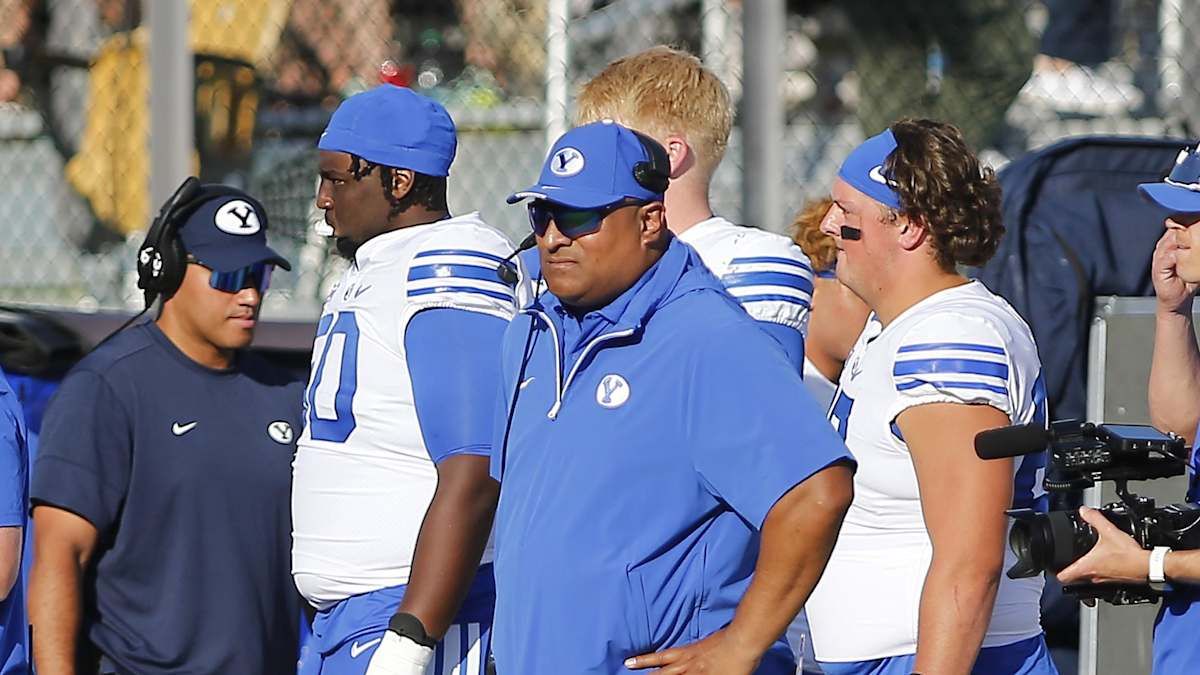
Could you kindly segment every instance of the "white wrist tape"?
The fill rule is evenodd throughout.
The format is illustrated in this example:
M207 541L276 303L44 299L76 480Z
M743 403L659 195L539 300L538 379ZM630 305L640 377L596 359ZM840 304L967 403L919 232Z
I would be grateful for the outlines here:
M1166 582L1165 571L1165 558L1167 553L1171 550L1169 547L1160 546L1154 548L1151 552L1149 560L1148 580L1152 583L1157 584L1161 584Z

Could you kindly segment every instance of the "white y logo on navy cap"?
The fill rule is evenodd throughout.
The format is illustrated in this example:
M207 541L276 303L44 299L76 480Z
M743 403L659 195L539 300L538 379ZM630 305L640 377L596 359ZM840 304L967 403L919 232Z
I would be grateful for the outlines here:
M257 213L251 204L243 200L236 199L228 202L220 207L217 211L214 218L216 227L226 233L236 235L252 235L258 233L262 227Z
M582 153L574 147L565 147L556 152L551 160L550 169L553 174L560 177L568 177L578 174L584 167L585 163L585 159Z

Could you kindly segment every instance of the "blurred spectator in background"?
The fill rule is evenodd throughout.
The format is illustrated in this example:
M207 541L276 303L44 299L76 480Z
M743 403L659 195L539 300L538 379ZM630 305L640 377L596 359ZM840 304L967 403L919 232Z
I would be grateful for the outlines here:
M1028 77L1033 53L1033 39L1025 24L1026 4L1000 0L962 0L958 2L928 3L921 0L898 0L886 3L853 0L843 4L851 23L851 45L856 54L857 70L861 89L858 115L863 129L880 129L905 116L930 117L955 124L972 147L995 147L1005 127L1005 113Z
M1143 100L1142 93L1128 81L1121 80L1122 73L1112 68L1102 69L1103 64L1114 55L1114 31L1115 8L1113 0L1044 0L1049 16L1041 41L1040 52L1035 59L1033 73L1020 92L1022 100L1048 107L1059 112L1101 116L1119 114L1140 107ZM1130 72L1125 68L1123 75L1127 78Z
M466 34L465 59L469 65L486 70L494 75L498 85L510 95L533 97L538 96L544 85L544 75L546 60L545 38L546 34L547 4L545 0L455 0L461 24Z
M394 26L388 0L358 0L354 2L329 3L322 0L286 0L283 4L292 6L286 21L286 30L291 39L274 63L275 87L284 92L303 93L314 97L336 93L344 98L379 83L376 73L381 62L396 56L393 41Z
M791 226L792 238L810 259L815 274L812 309L810 315L804 365L805 384L823 408L827 410L833 399L844 363L863 329L870 311L863 301L836 278L837 247L835 241L820 230L824 220L831 220L835 229L839 227L844 216L838 209L831 209L833 202L831 198L825 197L806 203Z

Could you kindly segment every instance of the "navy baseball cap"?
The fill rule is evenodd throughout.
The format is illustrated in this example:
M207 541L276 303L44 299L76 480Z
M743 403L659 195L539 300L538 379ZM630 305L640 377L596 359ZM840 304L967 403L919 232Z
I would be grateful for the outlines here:
M839 169L838 176L859 191L886 206L896 209L902 208L894 180L884 174L884 164L887 159L896 149L898 145L891 130L886 128L883 132L866 140L849 154Z
M1162 182L1140 184L1137 189L1143 197L1165 208L1172 213L1200 213L1200 143L1192 150L1186 148L1180 151L1172 171Z
M205 266L217 272L233 272L258 263L274 264L286 270L291 270L290 263L267 245L266 232L268 223L266 213L261 204L249 195L223 195L204 202L190 214L177 233L186 252Z
M385 84L355 95L342 102L332 116L318 143L318 149L353 154L376 164L405 169L432 176L447 176L456 152L457 143L455 125L442 105L405 87Z
M628 199L643 201L662 201L664 195L645 186L634 176L640 163L654 163L650 150L645 144L654 142L610 120L605 120L571 129L555 142L546 160L537 183L509 196L507 202L512 204L528 198L541 199L575 209L596 209Z

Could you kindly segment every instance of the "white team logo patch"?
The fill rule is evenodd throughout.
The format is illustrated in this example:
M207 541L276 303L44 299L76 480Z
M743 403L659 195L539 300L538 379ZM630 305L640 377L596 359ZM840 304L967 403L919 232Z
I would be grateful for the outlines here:
M252 235L258 233L261 229L261 224L253 205L243 200L232 200L218 208L214 219L216 227L224 232L235 235Z
M294 438L294 433L290 423L280 420L269 423L267 428L267 432L271 439L280 444L290 444Z
M575 175L581 172L585 165L585 159L580 151L572 147L565 147L556 152L551 161L550 169L553 174L560 177L567 177Z
M601 380L596 391L596 402L603 407L611 409L619 407L626 403L630 395L630 388L628 383L622 376L615 374L607 374Z

